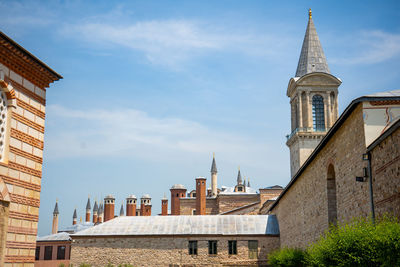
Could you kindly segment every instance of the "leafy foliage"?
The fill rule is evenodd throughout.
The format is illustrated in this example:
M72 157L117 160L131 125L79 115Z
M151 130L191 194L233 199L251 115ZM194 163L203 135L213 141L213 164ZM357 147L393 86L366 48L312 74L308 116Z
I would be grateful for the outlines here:
M374 225L370 220L363 218L358 218L346 224L341 224L337 226L331 226L330 228L320 240L310 246L304 251L297 249L289 249L285 248L273 253L269 256L269 261L272 266L372 266L400 266L400 223L398 219L386 216L381 218Z

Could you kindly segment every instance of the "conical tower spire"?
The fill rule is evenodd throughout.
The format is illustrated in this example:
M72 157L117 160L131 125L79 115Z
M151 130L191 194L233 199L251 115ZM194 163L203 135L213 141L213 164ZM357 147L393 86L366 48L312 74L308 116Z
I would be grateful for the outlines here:
M77 219L77 214L76 209L75 207L73 215L73 219Z
M243 181L242 180L240 169L240 167L238 167L237 183L238 185L242 184Z
M215 153L213 153L213 159L211 169L211 173L214 174L212 173L217 173L217 168L215 160Z
M53 215L58 215L59 213L58 205L58 201L57 199L53 213Z
M124 212L123 203L121 205L119 216L124 216Z
M312 17L311 9L309 9L309 19L305 35L301 52L295 76L298 77L304 76L306 74L314 72L319 72L330 73L326 58L321 45L319 39Z

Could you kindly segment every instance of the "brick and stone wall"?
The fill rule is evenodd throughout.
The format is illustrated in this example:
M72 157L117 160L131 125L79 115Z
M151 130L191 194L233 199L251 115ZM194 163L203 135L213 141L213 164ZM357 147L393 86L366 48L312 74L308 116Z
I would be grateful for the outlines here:
M233 194L231 195L219 195L218 198L218 203L219 213L221 213L229 211L247 205L260 201L260 195L258 194Z
M400 217L400 141L400 128L397 128L392 134L387 137L371 151L371 164L373 176L373 186L375 210L376 215L379 216L386 213Z
M358 104L356 108L308 166L297 180L282 197L271 213L277 215L280 228L281 246L303 247L315 240L328 228L328 194L327 190L328 182L328 167L331 163L334 167L337 201L337 220L342 221L347 221L356 216L368 216L370 212L368 183L355 182L355 176L362 176L366 162L362 160L362 154L366 152L363 121L362 104Z
M194 236L188 237L164 237L156 236L154 237L130 237L78 238L76 237L72 245L71 258L71 262L75 267L82 263L88 263L95 267L102 267L110 262L115 265L128 263L137 266L169 266L173 265L178 266L244 266L261 264L266 265L267 254L279 247L279 237L275 236L238 236L224 237L220 236L198 237ZM249 259L248 240L258 240L258 259ZM198 240L198 255L189 255L188 248L188 240ZM208 255L208 240L217 240L217 255ZM237 240L237 255L229 255L228 250L228 240Z
M181 198L180 201L180 215L192 215L192 211L196 209L196 199L194 198ZM206 198L206 215L213 215L218 214L218 209L217 202L216 198Z

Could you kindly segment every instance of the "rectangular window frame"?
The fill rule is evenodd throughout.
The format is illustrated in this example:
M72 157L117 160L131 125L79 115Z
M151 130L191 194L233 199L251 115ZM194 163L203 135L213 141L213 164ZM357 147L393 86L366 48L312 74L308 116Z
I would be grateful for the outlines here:
M44 255L44 260L52 260L52 256L53 246L45 246Z
M39 246L37 246L35 250L35 260L38 261L40 257L40 253L41 247Z
M198 255L198 243L199 242L192 240L188 242L188 254L191 255Z
M217 247L218 247L217 245L218 241L216 240L211 240L209 241L208 242L208 254L211 255L217 255L218 253Z
M249 240L248 243L248 249L249 255L249 259L258 259L258 240Z
M228 243L228 254L231 255L237 255L237 241L235 240L229 240Z
M57 246L57 260L62 260L66 259L66 246L64 245L59 245L61 246ZM62 248L64 248L63 250L62 252Z

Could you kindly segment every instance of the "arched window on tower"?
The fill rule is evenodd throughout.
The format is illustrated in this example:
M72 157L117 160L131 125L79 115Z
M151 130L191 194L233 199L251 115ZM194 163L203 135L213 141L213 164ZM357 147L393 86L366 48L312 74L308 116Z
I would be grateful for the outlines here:
M325 127L324 110L324 101L322 96L320 95L314 95L312 99L312 107L313 123L313 127L314 131L325 131Z

